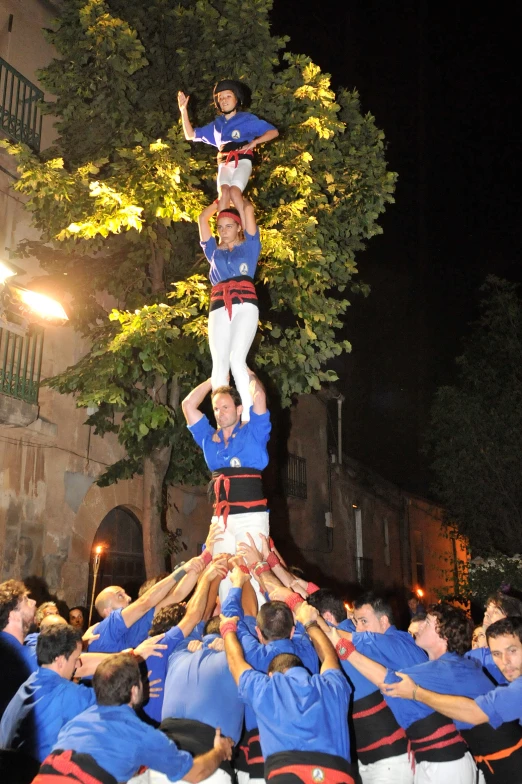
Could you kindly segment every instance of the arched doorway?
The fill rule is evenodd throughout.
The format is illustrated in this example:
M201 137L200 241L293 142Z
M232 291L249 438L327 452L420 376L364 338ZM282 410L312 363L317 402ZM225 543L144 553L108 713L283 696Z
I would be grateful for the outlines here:
M123 507L115 507L104 517L94 537L91 553L97 545L103 545L103 549L96 587L96 594L104 588L110 585L122 586L133 599L137 598L139 587L146 579L143 549L142 529L139 520L129 511ZM92 557L89 566L89 578L88 601L91 602L93 579Z

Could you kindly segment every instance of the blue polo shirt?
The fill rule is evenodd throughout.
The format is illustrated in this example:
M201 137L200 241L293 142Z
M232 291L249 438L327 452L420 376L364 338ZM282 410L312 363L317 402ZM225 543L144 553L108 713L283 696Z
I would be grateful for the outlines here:
M4 714L0 726L0 747L6 749L17 749L41 761L48 755L56 742L60 730L66 723L95 703L95 694L91 688L76 684L61 677L58 673L46 668L38 668L19 689L11 701Z
M134 648L147 638L154 616L154 608L148 611L144 616L131 626L127 627L122 616L122 608L115 610L95 627L94 633L100 635L99 639L92 641L89 645L89 652L117 653L127 648Z
M34 652L27 648L8 632L0 630L0 670L2 674L0 678L0 718L17 690L38 667Z
M228 667L225 651L213 651L207 646L220 635L212 634L203 636L203 648L193 653L187 650L188 641L179 645L170 658L165 685L162 719L171 718L183 718L199 721L216 728L220 727L222 734L231 737L237 743L241 735L244 712L243 703L239 700L237 687Z
M270 415L268 411L258 416L251 408L250 415L250 421L242 424L238 422L226 446L222 431L217 431L212 427L205 415L194 425L189 425L188 428L197 444L202 448L208 468L212 471L229 467L247 467L262 470L268 465L268 456L267 445L271 430ZM219 439L216 443L212 439L216 432Z
M238 112L227 120L226 115L220 115L212 122L202 127L194 129L193 141L206 143L219 148L223 145L232 142L238 143L249 142L262 135L269 130L275 130L274 126L249 112Z
M125 782L135 774L142 765L163 773L172 781L176 782L184 777L193 766L192 756L187 752L180 751L175 744L161 731L153 728L141 721L130 706L104 706L94 705L69 722L60 732L54 749L70 750L91 755L99 765L112 775L119 782Z
M437 659L411 667L403 668L399 671L408 675L418 684L422 687L438 693L469 697L473 699L490 691L492 687L491 681L476 662L455 653L446 653ZM414 701L385 696L386 700L402 727L407 728L414 722L434 712L430 707ZM385 683L392 683L400 680L391 669L385 679ZM473 725L455 720L456 727L460 730L470 729Z
M522 725L522 677L518 677L515 681L510 682L507 686L499 686L482 695L475 698L475 702L488 717L490 724L496 729L502 724L506 722L517 721Z
M356 629L355 625L352 620L347 618L338 624L336 628L353 634L356 633Z
M230 249L218 248L216 240L213 236L208 240L200 243L206 257L210 264L209 277L213 286L234 277L243 276L248 276L253 279L255 275L257 264L261 249L259 230L253 236L245 232L245 241L229 250Z
M412 666L427 660L427 655L422 649L418 647L409 633L400 631L393 624L382 634L368 631L362 632L353 632L352 641L358 652L388 668L397 670L405 666Z
M222 607L222 614L228 617L238 616L240 620L237 626L237 635L243 649L245 661L256 670L266 674L270 663L275 656L282 653L287 653L299 656L304 665L310 673L315 674L319 672L319 661L313 645L301 624L297 623L295 632L292 639L282 639L271 641L266 644L260 643L255 632L255 619L250 616L245 616L241 602L242 588L231 587L224 601ZM255 714L250 705L246 703L245 710L245 721L246 729L250 731L257 726L257 720Z
M489 647L484 647L471 650L466 653L465 656L480 663L495 685L505 685L509 683L503 675L494 661Z
M168 630L160 641L162 645L167 645L167 649L162 651L162 657L150 656L147 660L147 669L150 673L149 678L149 682L159 680L160 684L155 684L156 688L161 686L162 690L159 696L150 697L147 703L143 707L144 712L151 718L159 723L161 722L163 703L165 691L165 681L167 673L169 658L178 645L183 642L185 638L181 629L177 625Z
M251 669L242 673L239 682L239 695L255 712L259 729L261 748L265 759L272 754L285 751L327 752L350 761L347 715L351 689L341 670L328 670L322 674L311 675L302 667L293 667L285 673L276 672L269 676Z

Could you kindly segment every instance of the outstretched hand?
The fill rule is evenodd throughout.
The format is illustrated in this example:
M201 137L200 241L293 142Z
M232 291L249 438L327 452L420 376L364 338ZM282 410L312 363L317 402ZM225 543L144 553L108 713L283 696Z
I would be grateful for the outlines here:
M247 565L251 566L263 559L262 553L257 549L253 538L250 533L246 533L248 542L239 542L237 549L237 554L244 557Z
M165 644L160 644L165 634L160 634L146 639L134 649L134 655L138 656L145 660L150 656L163 657L162 651L169 647Z
M190 98L191 97L186 95L181 91L179 91L177 95L178 101L178 106L180 110L180 111L185 108L187 108L188 103Z

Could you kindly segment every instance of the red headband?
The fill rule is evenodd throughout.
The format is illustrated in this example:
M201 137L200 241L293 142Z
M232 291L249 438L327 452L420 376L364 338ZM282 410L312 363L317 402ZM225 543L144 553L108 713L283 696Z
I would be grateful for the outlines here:
M231 218L241 226L242 226L240 217L237 215L227 210L223 210L218 214L217 218L218 220L222 217L229 217Z

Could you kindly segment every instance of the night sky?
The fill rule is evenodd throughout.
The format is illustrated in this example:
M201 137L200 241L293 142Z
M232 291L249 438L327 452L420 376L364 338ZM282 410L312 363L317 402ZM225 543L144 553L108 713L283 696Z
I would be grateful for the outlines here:
M521 232L519 215L521 181L520 130L520 12L514 4L429 3L425 0L414 1L325 0L321 3L274 0L272 32L290 35L289 50L309 55L332 79L332 84L359 90L363 112L370 111L387 136L389 169L399 172L395 203L379 221L384 230L358 258L360 277L373 288L369 299L355 299L346 322L346 337L353 343L353 353L335 368L343 381L345 451L409 490L429 493L429 473L420 449L430 403L436 386L455 380L454 358L461 352L461 341L477 311L478 289L489 272L521 282Z

